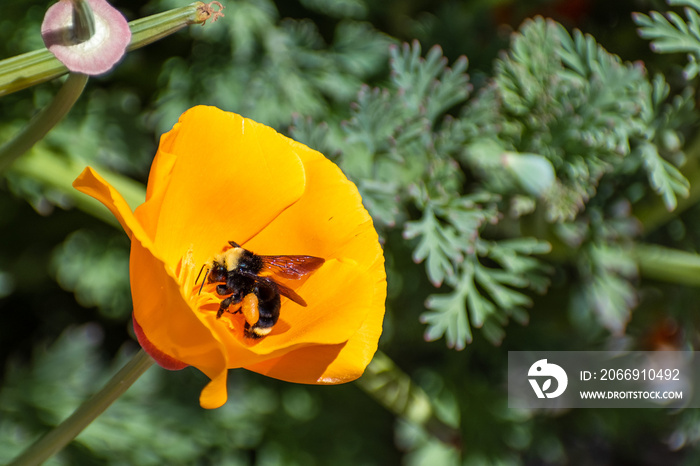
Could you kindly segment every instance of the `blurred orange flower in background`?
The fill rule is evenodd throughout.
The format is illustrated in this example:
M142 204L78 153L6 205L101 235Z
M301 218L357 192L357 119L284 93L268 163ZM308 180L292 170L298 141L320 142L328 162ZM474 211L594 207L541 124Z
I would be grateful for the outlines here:
M74 187L107 205L131 239L130 273L135 331L143 348L163 367L176 370L192 364L212 379L202 392L199 401L204 408L217 408L227 400L227 369L241 367L275 378L298 383L331 384L347 382L359 378L376 351L385 309L386 283L383 254L370 217L353 182L348 181L340 169L321 154L249 119L214 108L199 106L186 111L172 130L163 135L149 175L146 201L133 212L118 192L89 167L75 180ZM201 293L195 281L201 267L232 240L258 255L309 255L325 259L324 265L303 280L284 282L308 303L305 308L283 297L279 321L265 338L251 339L243 336L241 316L228 313L215 317L222 297L215 295L213 286L205 286Z

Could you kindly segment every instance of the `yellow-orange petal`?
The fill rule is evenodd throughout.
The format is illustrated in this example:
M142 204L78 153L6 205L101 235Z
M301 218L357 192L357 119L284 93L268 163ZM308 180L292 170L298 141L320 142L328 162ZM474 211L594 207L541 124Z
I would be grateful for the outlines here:
M147 353L162 367L168 370L180 370L186 368L187 364L177 360L163 352L150 342L141 327L132 314L133 329L139 343L146 353Z
M374 281L371 292L373 296L365 319L362 324L344 344L334 345L313 345L295 349L278 358L272 358L257 364L246 366L246 369L271 377L291 382L311 384L335 384L349 382L360 377L376 352L382 328L386 295L386 284L382 258L372 269L370 274Z
M164 152L158 152L155 157L150 170L147 186L146 199L144 203L136 209L135 214L150 238L154 239L158 224L160 210L170 182L172 170L177 159L175 155Z
M227 367L225 348L213 335L210 329L191 308L189 302L181 293L181 288L176 278L170 275L170 268L138 241L132 241L130 260L131 289L134 306L134 319L139 323L150 342L161 351L177 360L196 367L212 378Z
M205 386L200 395L200 405L206 409L213 409L221 407L227 400L227 371L223 371L211 378L211 381Z
M365 270L375 262L382 252L370 215L363 206L361 197L356 187L342 172L339 167L327 159L321 153L288 138L288 143L301 158L306 174L306 189L303 196L246 243L245 247L259 254L302 254L321 257L327 260L334 258L351 259Z
M217 381L210 390L216 389L216 396L210 391L206 400L219 400L226 397L226 384L221 382L221 377L225 378L227 370L226 352L221 342L215 338L207 325L199 319L197 314L192 311L187 300L182 296L180 286L170 267L157 257L150 239L119 193L92 169L87 167L73 184L75 188L94 197L108 207L119 220L127 232L131 232L131 247L130 264L131 288L134 307L134 320L138 322L149 342L160 352L178 361L198 368L213 380Z
M280 135L268 127L210 107L196 107L185 113L172 131L163 136L149 178L146 202L132 214L117 192L90 170L76 186L101 200L115 214L132 238L131 277L135 321L153 349L170 358L199 368L212 380L201 393L200 403L209 409L225 403L227 368L244 367L281 379L306 383L340 383L359 378L376 350L383 320L386 285L382 251L370 217L362 205L357 189L334 164L317 152ZM291 285L309 304L305 308L284 298L280 318L269 335L258 341L239 340L240 334L231 331L229 316L217 319L215 310L197 308L201 299L192 295L193 280L183 280L183 266L189 274L233 239L258 254L283 255L302 254L323 257L327 263L307 278Z
M316 384L336 359L344 347L345 343L333 345L318 345L299 348L286 353L280 357L268 359L256 364L246 366L245 368L263 375L294 383ZM353 380L361 375L365 367L362 367L357 376L343 381ZM358 371L353 370L352 376Z
M138 224L130 208L119 192L117 191L90 167L86 167L83 171L72 184L75 189L94 198L106 206L119 222L126 233L131 239L132 233L131 225Z
M185 112L171 131L163 136L152 171L156 178L166 172L169 179L150 191L151 197L135 211L138 219L157 219L153 240L163 260L170 265L176 264L186 249L194 244L194 261L202 264L230 241L245 242L301 197L305 188L304 166L287 140L270 128L232 113L225 112L213 107L197 106Z
M177 160L177 156L171 153L164 151L157 151L151 166L147 183L146 200L150 200L153 196L166 191L169 184L172 171ZM161 135L161 140L166 137L168 133Z
M325 265L296 290L308 303L308 307L302 308L290 302L283 303L280 322L289 328L278 334L276 329L254 350L259 351L300 341L311 341L324 346L299 348L280 358L245 367L273 377L291 381L309 383L336 383L355 379L361 375L376 350L382 327L386 294L386 279L383 256L376 232L355 185L347 179L340 169L321 154L292 140L288 140L304 164L306 172L306 190L303 196L248 242L244 246L259 254L304 254L322 257L332 264L335 258L354 263L355 267L347 275ZM345 342L340 350L331 344ZM317 320L312 317L323 316Z
M315 383L342 383L351 381L361 376L367 366L371 361L378 347L378 341L381 336L387 289L383 255L369 272L374 280L374 294L367 317L363 324L342 349L337 356Z
M371 279L359 269L354 263L331 260L307 280L305 284L296 291L308 302L305 308L289 300L285 300L280 311L279 321L265 338L250 346L250 350L258 354L268 354L291 347L319 344L324 345L344 343L354 335L365 321L370 308L367 304L372 301L374 288Z

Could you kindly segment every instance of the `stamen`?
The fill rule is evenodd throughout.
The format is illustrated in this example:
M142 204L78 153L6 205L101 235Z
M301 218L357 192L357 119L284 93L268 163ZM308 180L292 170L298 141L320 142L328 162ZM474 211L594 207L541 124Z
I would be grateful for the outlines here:
M206 305L221 302L214 294L202 288L206 281L206 277L203 281L201 286L196 286L204 268L200 267L198 275L193 272L197 269L193 252L194 247L192 244L181 258L175 272L179 283L181 284L181 293L187 300L191 302L193 309L200 309Z

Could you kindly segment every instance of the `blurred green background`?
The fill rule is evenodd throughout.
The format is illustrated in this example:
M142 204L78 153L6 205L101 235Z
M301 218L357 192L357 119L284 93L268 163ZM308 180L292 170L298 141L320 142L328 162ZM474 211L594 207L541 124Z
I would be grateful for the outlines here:
M659 465L699 464L700 417L696 411L585 409L556 412L525 412L508 409L505 388L508 350L693 349L698 341L698 291L692 279L664 280L635 269L633 243L643 242L695 253L700 243L698 209L692 202L648 228L640 228L634 215L637 202L658 198L645 178L651 162L637 150L647 142L678 167L698 155L680 148L697 127L692 94L682 74L686 56L654 54L638 34L630 13L669 10L663 2L650 0L428 1L309 0L287 1L223 1L225 18L204 27L195 25L128 55L112 73L92 79L71 113L30 155L77 166L93 163L144 183L160 137L189 106L208 103L265 123L326 153L359 185L386 248L389 292L381 349L431 397L443 422L460 424L461 449L442 443L424 429L397 418L355 384L326 387L291 385L240 370L229 373L229 403L215 411L201 410L196 399L207 378L192 367L176 373L153 367L127 394L48 464L113 465L189 464L298 465L348 464ZM0 464L10 460L39 434L65 418L127 360L137 347L131 329L127 237L115 225L76 208L69 179L43 177L39 166L17 166L0 177ZM605 152L617 136L605 132L584 151L567 141L554 156L546 151L559 143L542 132L579 121L560 108L597 108L574 83L554 103L537 94L523 113L507 107L507 68L519 60L518 50L505 57L523 20L540 15L554 19L571 32L578 28L624 62L643 62L647 70L621 64L630 94L612 95L615 113L650 93L652 75L662 73L670 88L669 110L654 108L622 137L629 148ZM586 166L585 209L558 215L553 202L518 188L515 179L488 175L489 165L478 149L483 134L509 152L546 154L562 184L581 176L573 156L601 161ZM6 58L43 47L38 29L49 2L4 0L0 8L0 58ZM456 277L466 274L470 248L445 249L452 233L458 242L472 218L475 214L480 242L473 245L484 269L508 272L493 279L505 287L491 296L483 281L474 285L485 298L466 304ZM54 95L61 83L50 82L0 98L0 138L5 141ZM185 5L175 0L143 1L121 0L112 2L130 20ZM546 255L542 245L565 230L579 242ZM528 58L542 44L532 34L532 50L522 43L525 64L540 63ZM419 47L423 56L434 57L419 65L410 60ZM470 79L443 73L444 62ZM522 244L499 243L505 239L524 239ZM443 239L426 240L428 233L443 234ZM637 108L622 120L636 121ZM404 103L418 116L406 117Z

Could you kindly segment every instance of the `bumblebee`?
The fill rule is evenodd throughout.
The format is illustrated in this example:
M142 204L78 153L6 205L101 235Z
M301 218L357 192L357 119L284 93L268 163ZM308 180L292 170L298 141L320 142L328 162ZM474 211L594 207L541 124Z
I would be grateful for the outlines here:
M323 265L324 259L311 256L289 255L268 256L256 254L242 247L234 241L229 241L230 247L204 264L200 272L207 268L207 274L200 287L200 292L205 283L216 284L216 294L223 298L217 312L217 319L225 312L242 313L245 319L244 335L249 338L259 339L269 334L279 318L281 303L281 295L306 308L306 302L296 292L284 285L275 281L274 277L294 280L298 280L312 273ZM229 312L229 307L237 305L237 309Z

